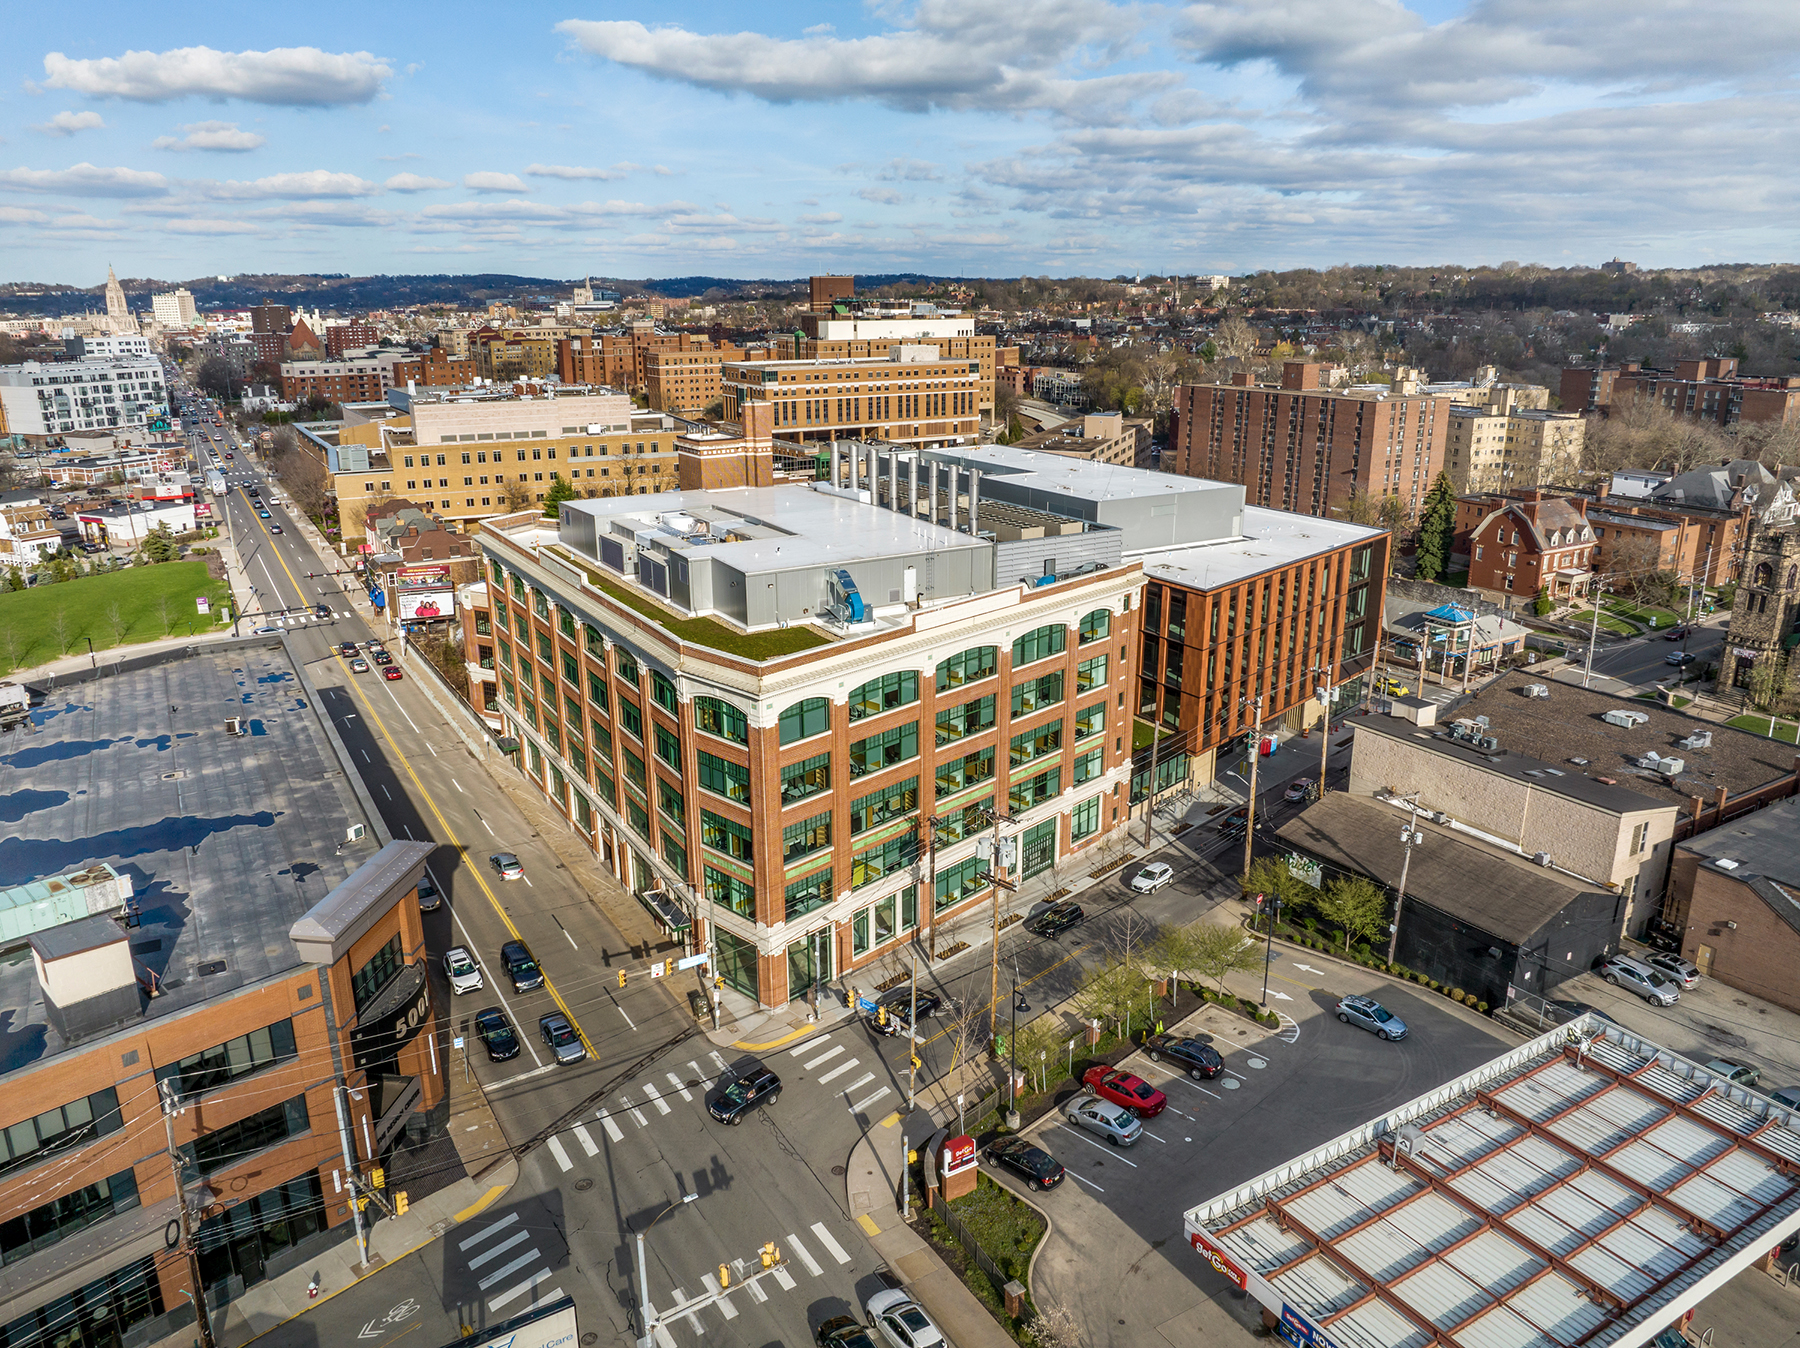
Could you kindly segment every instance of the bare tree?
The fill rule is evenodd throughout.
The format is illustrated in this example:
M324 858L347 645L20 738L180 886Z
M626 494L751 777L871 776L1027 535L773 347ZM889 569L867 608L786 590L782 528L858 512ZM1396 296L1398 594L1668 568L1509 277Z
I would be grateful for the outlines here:
M0 655L4 656L9 671L17 669L20 665L24 650L23 643L17 631L11 624L0 626Z
M1211 339L1220 358L1241 364L1250 360L1254 355L1258 342L1255 330L1241 318L1234 315L1220 323Z
M172 629L172 611L170 599L166 593L158 597L157 604L158 615L166 638Z
M66 655L73 635L72 626L65 608L59 606L52 615L50 622L50 630L59 655Z
M1610 472L1625 468L1666 468L1680 473L1704 461L1717 461L1729 457L1732 446L1717 424L1677 415L1653 397L1636 396L1615 401L1606 416L1590 418L1584 443L1583 468L1595 472Z
M129 625L118 602L114 601L108 605L105 616L108 624L113 633L114 645L122 643Z
M504 483L501 488L506 506L509 511L516 511L522 509L528 504L530 497L529 489L523 481L515 480Z
M1074 1314L1067 1306L1060 1303L1052 1303L1041 1307L1026 1327L1026 1332L1035 1348L1082 1348L1083 1342L1079 1325Z

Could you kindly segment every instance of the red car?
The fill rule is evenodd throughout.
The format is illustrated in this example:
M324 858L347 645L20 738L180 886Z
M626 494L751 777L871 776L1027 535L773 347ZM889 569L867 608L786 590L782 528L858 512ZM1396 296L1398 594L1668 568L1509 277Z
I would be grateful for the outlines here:
M1127 1108L1143 1119L1153 1118L1161 1113L1167 1105L1167 1096L1134 1074L1098 1065L1088 1069L1083 1078L1084 1087L1088 1093Z
M389 665L382 670L384 678L390 681L399 680L403 677L403 673L400 667L393 665Z

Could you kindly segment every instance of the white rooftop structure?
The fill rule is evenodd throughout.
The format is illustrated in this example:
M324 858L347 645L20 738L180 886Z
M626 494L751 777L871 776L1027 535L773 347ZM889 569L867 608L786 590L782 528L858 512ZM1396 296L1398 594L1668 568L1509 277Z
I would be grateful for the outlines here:
M1800 1114L1589 1014L1186 1214L1184 1231L1200 1255L1287 1324L1303 1342L1351 1348L1636 1348L1800 1227Z
M1241 537L1127 554L1141 560L1146 574L1157 580L1205 590L1233 584L1250 576L1287 566L1355 543L1380 537L1384 530L1318 517L1248 505L1243 507L1243 533Z

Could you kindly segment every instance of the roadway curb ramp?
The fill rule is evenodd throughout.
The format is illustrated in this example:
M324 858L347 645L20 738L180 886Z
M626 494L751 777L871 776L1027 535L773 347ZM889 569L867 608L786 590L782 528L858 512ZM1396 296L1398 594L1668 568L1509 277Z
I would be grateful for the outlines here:
M957 1348L1018 1348L1015 1340L995 1322L991 1314L933 1250L898 1214L899 1187L907 1146L920 1144L938 1128L927 1111L919 1110L909 1119L897 1112L870 1128L851 1152L846 1168L846 1194L850 1213L894 1277L915 1298Z

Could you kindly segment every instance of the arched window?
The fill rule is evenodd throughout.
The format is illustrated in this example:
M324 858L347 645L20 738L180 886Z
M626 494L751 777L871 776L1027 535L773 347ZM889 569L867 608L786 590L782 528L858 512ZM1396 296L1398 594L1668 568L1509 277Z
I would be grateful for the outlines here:
M1021 636L1012 645L1012 662L1015 669L1062 652L1066 647L1066 626L1062 624L1050 624L1038 628Z
M995 675L997 668L997 648L993 646L981 646L968 649L940 663L935 671L935 687L939 692L982 680Z
M747 717L740 709L719 699L703 696L694 699L694 713L696 728L703 732L742 744L748 744Z
M810 698L794 704L782 712L779 719L779 740L785 746L824 733L830 728L830 703L825 698Z
M1797 573L1800 573L1800 566L1792 565L1792 563L1788 569L1785 583L1785 587L1790 591L1794 588L1796 581Z
M849 719L853 721L880 714L918 701L918 675L916 671L908 670L888 674L872 680L851 691L848 697Z
M1084 645L1093 641L1102 639L1108 636L1110 631L1110 611L1106 609L1097 609L1082 617L1079 627L1078 643Z
M1768 562L1758 563L1753 578L1753 585L1758 588L1771 588L1773 581L1773 568Z

